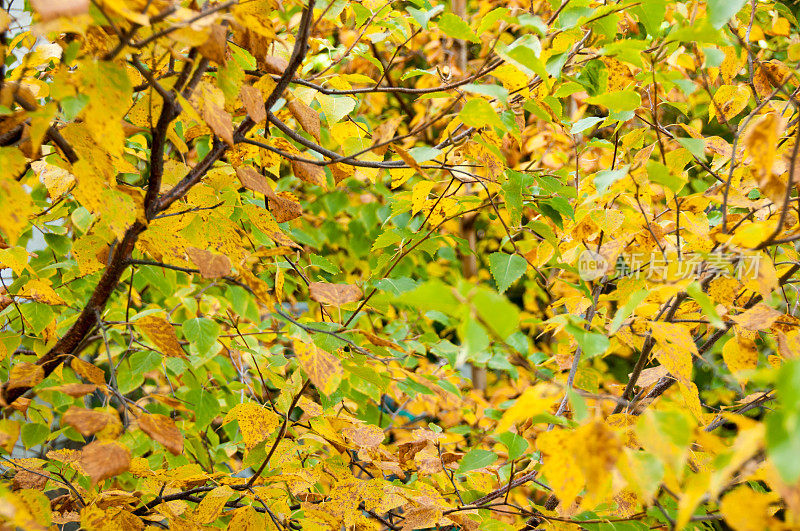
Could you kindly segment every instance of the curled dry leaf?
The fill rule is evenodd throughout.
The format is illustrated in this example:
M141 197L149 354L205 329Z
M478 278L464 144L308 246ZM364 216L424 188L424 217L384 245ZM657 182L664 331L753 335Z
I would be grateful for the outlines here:
M128 470L130 465L130 453L128 449L120 443L113 441L95 441L84 447L81 453L80 464L84 471L91 479L94 484L104 480L118 475Z
M202 277L210 279L223 277L231 273L231 264L229 258L225 255L216 254L208 251L190 247L186 251L190 259L198 268Z
M183 435L172 420L164 415L156 414L147 414L138 418L138 425L150 438L161 444L174 455L180 455L183 451Z
M319 144L320 141L320 132L321 124L318 112L299 100L295 99L289 102L288 107L291 113L295 119L307 133L311 135Z
M362 291L358 286L350 284L332 284L320 282L314 282L309 285L311 298L317 302L339 306L360 300L363 295Z

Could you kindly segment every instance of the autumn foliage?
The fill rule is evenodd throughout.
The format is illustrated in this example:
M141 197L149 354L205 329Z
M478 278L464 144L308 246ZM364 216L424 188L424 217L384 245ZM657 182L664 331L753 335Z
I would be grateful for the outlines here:
M226 529L335 530L691 529L778 530L800 529L800 257L795 243L800 240L800 33L793 3L768 0L523 0L408 0L28 0L0 14L4 63L0 99L0 518L4 529Z

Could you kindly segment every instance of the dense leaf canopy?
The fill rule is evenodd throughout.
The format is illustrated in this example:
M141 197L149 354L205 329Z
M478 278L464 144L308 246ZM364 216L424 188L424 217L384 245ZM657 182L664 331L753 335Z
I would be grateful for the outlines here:
M800 35L793 3L757 0L451 0L20 0L0 15L4 63L0 99L0 513L4 527L36 530L69 524L86 529L485 529L797 529L800 525L800 341L799 327L800 153Z

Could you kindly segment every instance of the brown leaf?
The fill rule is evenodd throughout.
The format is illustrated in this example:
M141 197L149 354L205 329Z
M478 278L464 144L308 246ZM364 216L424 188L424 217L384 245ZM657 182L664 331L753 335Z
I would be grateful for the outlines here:
M75 16L88 13L89 7L89 0L31 0L31 5L36 12L40 15L43 21L47 21L64 16Z
M311 135L319 143L320 141L320 129L321 125L320 121L319 114L300 100L295 99L289 102L288 107L291 113L295 119L307 133Z
M215 24L211 26L211 31L207 40L196 49L205 57L221 66L226 62L227 36L227 28L220 24Z
M198 249L190 246L186 251L190 259L198 268L203 278L221 278L231 273L231 264L229 258L225 255L216 254L209 251Z
M349 284L332 284L320 282L314 282L309 285L311 298L317 302L339 306L360 300L363 294L362 290L357 286Z
M263 64L265 69L268 73L273 74L280 75L285 71L288 66L288 62L284 59L276 56L265 56L263 59Z
M249 166L241 166L236 169L236 173L238 178L244 187L259 194L269 196L270 194L274 195L274 194L269 186L265 177L253 168Z
M71 366L75 373L92 383L100 387L104 387L106 383L105 380L105 375L103 370L91 364L76 357L71 360Z
M267 117L264 98L262 93L258 88L248 85L243 85L240 90L240 97L248 114L253 121L257 123L263 122Z
M91 478L93 483L97 483L105 479L116 476L128 470L130 465L130 453L128 449L118 442L112 441L96 441L84 447L81 453L80 464L87 475Z
M138 425L150 438L161 444L174 455L180 455L183 451L183 436L172 420L164 415L154 414L149 414L138 417Z
M393 138L396 130L399 125L403 120L403 116L397 116L382 123L378 126L375 129L372 136L374 144L373 145L381 144ZM379 155L384 155L390 146L388 144L382 146L373 148L372 151Z
M43 490L51 474L43 470L30 471L19 469L13 479L12 490L28 489Z
M291 161L291 165L295 176L304 181L315 185L324 186L325 182L325 172L320 166L302 161Z
M295 219L302 215L302 208L300 204L294 200L293 196L288 192L275 193L270 189L271 194L268 194L269 200L269 208L277 222L281 223Z
M756 331L765 329L770 327L782 314L778 311L770 307L763 303L760 303L752 308L738 315L732 316L731 319L746 330Z
M84 396L93 392L97 389L97 385L93 384L71 383L49 388L49 389L63 393L71 397L76 398Z
M213 132L232 147L234 143L233 138L233 124L231 115L223 108L211 102L206 102L201 109L201 114L203 119Z
M42 367L38 365L25 362L21 362L12 367L9 376L9 380L7 386L7 390L19 388L30 388L41 382L44 378L44 371Z
M82 435L86 437L93 435L105 429L110 423L119 424L119 419L108 411L86 409L72 406L64 414L62 418L63 423L72 427Z
M162 317L150 314L136 321L136 326L151 342L155 344L162 353L170 357L187 357L178 340L172 325Z

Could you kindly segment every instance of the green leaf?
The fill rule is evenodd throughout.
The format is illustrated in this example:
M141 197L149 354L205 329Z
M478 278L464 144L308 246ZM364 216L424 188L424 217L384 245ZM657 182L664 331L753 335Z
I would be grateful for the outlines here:
M213 320L206 318L196 318L188 320L184 323L182 328L185 338L196 347L200 355L208 354L215 345L220 332L220 326Z
M476 43L482 42L472 30L467 23L462 18L450 13L446 13L441 16L438 22L439 29L447 35L453 38L470 41Z
M461 460L457 473L462 474L474 470L488 466L495 462L499 457L491 451L476 448L469 451Z
M578 134L605 120L605 118L599 117L588 117L577 121L573 124L570 130L570 134Z
M508 211L510 224L515 227L520 225L521 221L523 202L522 195L524 174L511 170L507 170L506 173L507 178L501 187L505 201L506 207Z
M459 114L462 121L468 126L479 128L486 126L493 126L505 129L504 125L500 118L492 107L490 103L485 100L476 98L468 101L464 106Z
M615 170L604 170L597 173L594 178L594 183L598 193L602 194L614 183L627 175L629 167L625 166Z
M654 183L660 184L668 188L674 193L678 193L683 188L686 183L680 177L673 175L669 168L660 162L650 160L647 164L647 172L649 180Z
M587 103L603 106L614 112L635 111L641 104L641 97L638 92L630 90L610 92L591 97L586 99Z
M473 306L484 323L489 326L496 335L501 339L505 339L519 329L519 320L520 316L518 307L505 297L490 289L485 288L477 291L471 300Z
M507 102L508 94L508 90L502 86L490 84L466 84L461 87L462 90L466 92L478 94L494 98L503 103Z
M421 163L426 162L435 158L440 155L442 151L436 148L424 146L422 147L417 147L410 150L409 149L409 153L416 162Z
M582 328L569 323L564 329L573 336L581 349L582 350L584 359L589 359L602 354L608 349L610 342L606 336L598 333L587 331Z
M649 292L645 289L641 289L631 294L626 303L616 313L609 327L609 334L612 335L618 331L624 320L632 314L636 307L648 296Z
M666 5L665 0L641 0L640 5L634 7L632 11L636 14L640 21L644 26L650 36L658 36L661 24L665 21Z
M47 438L50 433L49 426L44 424L28 422L23 425L21 429L21 440L26 449L30 449L43 443Z
M747 0L708 0L707 9L707 16L710 23L715 29L719 29L723 26L741 10Z
M703 292L698 282L692 282L686 289L688 295L692 297L699 305L704 314L708 317L711 325L719 329L725 329L726 325L720 317L716 310L715 305L708 295Z
M503 253L498 252L490 254L490 270L492 275L495 280L499 294L502 293L514 282L521 277L527 268L527 263L525 259L517 254L511 255Z
M529 444L527 440L517 434L510 432L505 432L497 437L500 443L506 447L508 452L508 460L514 460L522 456L529 446Z

